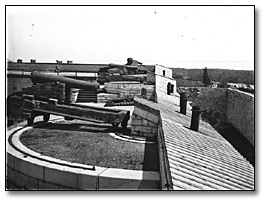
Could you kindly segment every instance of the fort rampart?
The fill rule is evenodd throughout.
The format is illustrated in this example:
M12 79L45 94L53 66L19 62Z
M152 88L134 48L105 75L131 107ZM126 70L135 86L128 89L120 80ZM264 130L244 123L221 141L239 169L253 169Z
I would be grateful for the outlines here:
M201 91L197 98L192 102L193 105L197 105L206 110L211 110L219 113L222 120L230 124L234 127L254 146L254 95L236 90L231 89L215 88L211 88L205 87L207 88L201 88Z

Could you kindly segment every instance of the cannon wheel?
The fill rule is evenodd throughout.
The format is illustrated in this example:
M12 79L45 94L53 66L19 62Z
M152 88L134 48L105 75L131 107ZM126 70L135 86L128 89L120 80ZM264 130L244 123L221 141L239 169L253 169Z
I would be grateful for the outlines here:
M48 122L50 118L50 114L44 114L43 117L44 122Z

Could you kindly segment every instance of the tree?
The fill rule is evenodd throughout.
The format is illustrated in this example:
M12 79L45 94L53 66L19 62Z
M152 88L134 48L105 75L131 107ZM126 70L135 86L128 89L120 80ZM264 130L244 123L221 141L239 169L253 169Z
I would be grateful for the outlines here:
M207 67L205 67L203 75L203 82L205 86L211 85L210 84L211 82L209 77L208 74Z

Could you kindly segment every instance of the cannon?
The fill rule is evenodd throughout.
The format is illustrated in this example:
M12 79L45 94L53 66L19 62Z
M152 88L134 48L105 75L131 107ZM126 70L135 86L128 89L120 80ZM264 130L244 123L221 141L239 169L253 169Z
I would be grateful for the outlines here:
M127 123L130 117L130 112L128 111L105 108L99 108L92 106L85 106L76 104L72 104L70 99L71 95L71 88L75 88L99 92L99 84L95 83L91 83L74 79L53 75L46 74L42 74L37 72L33 72L31 78L34 85L31 87L23 89L23 105L22 109L23 111L23 115L28 121L28 125L32 125L36 116L43 115L43 119L45 122L50 120L50 114L58 115L63 116L67 120L79 119L99 123L107 123L112 124L115 128L121 123L122 127L125 128L127 127ZM64 102L62 101L64 98Z
M61 76L54 75L50 74L45 74L34 71L31 75L31 79L34 84L36 83L55 82L65 83L65 84L69 86L67 87L74 88L89 90L93 90L97 91L99 88L99 84L97 83L91 83L74 79Z
M71 99L70 101L71 95L71 88L84 89L82 90L90 91L94 91L92 92L97 93L100 91L98 83L92 83L84 81L74 79L61 76L53 75L51 74L41 73L34 71L31 75L31 79L34 85L35 85L39 83L44 84L53 83L57 84L60 83L64 84L65 92L65 104L67 104L71 103ZM60 102L62 101L61 99Z
M132 65L124 65L111 63L110 65L109 63L109 67L112 68L118 67L123 68L134 69L138 69L138 66Z

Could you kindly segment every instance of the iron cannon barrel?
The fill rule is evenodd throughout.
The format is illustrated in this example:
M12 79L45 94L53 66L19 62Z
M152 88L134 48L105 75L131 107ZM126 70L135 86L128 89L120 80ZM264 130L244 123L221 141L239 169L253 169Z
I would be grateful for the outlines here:
M61 76L54 75L50 74L44 74L34 71L33 73L32 71L31 79L33 83L37 83L52 82L57 82L66 83L69 87L74 88L96 91L99 87L99 84L97 83L91 83L84 81L74 79Z
M138 69L138 66L128 65L114 64L112 63L108 65L110 66L108 67L112 68L117 67L121 67L133 69Z

